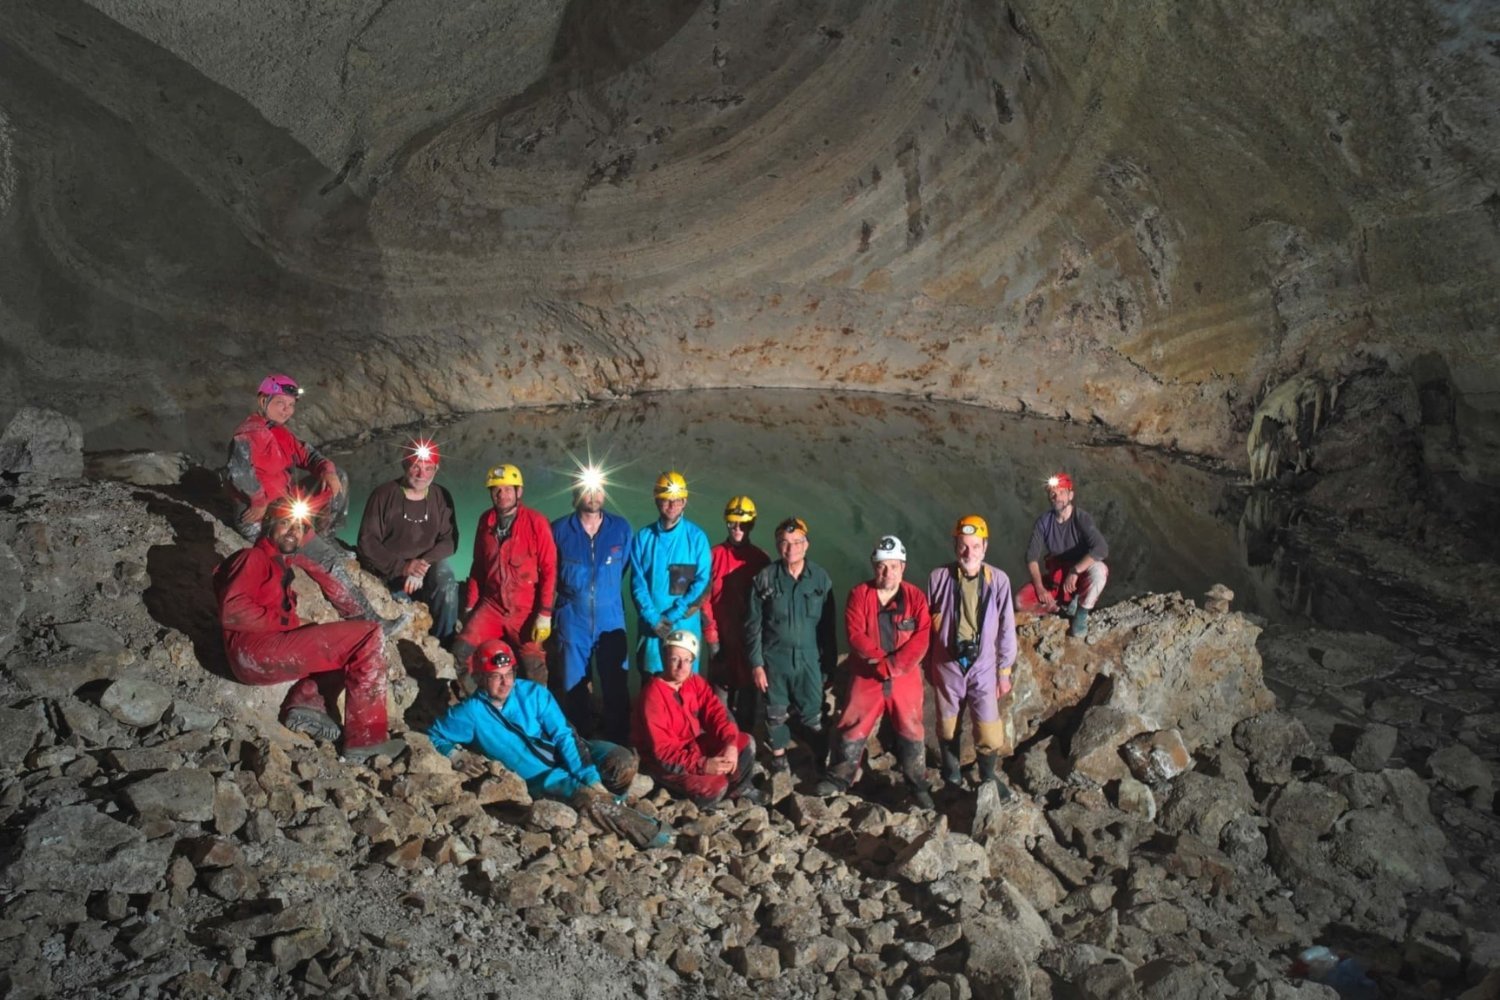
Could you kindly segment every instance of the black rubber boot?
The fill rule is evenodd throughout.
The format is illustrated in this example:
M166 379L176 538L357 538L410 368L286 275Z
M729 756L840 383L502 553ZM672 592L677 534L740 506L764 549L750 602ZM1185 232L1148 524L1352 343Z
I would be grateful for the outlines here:
M952 787L962 787L963 781L960 759L960 738L956 736L950 740L939 740L941 756L941 772L944 783Z
M914 801L920 808L931 809L935 807L928 784L925 756L925 746L922 741L898 739L896 743L896 753L901 771L907 782Z
M846 793L857 779L861 761L865 748L865 741L837 740L832 748L830 764L822 778L814 789L814 794L825 797Z
M992 753L988 754L980 753L977 757L978 768L982 781L991 781L995 784L1001 803L1006 803L1014 799L1014 794L1008 786L1001 774L998 767L998 754Z

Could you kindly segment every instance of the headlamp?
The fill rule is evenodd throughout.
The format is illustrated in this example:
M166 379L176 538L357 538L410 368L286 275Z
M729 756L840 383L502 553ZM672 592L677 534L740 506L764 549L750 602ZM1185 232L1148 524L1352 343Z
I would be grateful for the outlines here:
M605 491L607 479L603 470L596 466L589 465L580 468L575 480L575 490L581 493L601 492Z

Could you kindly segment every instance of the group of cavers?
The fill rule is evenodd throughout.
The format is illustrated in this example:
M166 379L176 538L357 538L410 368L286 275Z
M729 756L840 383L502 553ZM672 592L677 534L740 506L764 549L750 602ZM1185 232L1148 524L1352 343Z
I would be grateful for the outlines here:
M1070 636L1081 637L1107 579L1107 545L1088 513L1074 506L1073 482L1061 472L1047 480L1048 509L1036 521L1026 554L1030 581L1013 597L1008 575L986 561L990 530L981 515L964 516L954 525L952 561L930 572L925 588L906 581L906 548L898 536L881 536L871 552L871 576L849 592L842 620L849 653L839 666L836 596L828 572L808 558L809 526L795 515L776 524L774 560L751 541L758 510L749 496L734 496L723 510L727 537L716 546L685 514L690 489L679 471L662 472L653 486L658 518L637 530L605 508L607 483L597 470L583 469L573 487L573 512L552 522L524 503L524 475L512 464L497 464L485 474L492 502L475 527L471 573L461 585L448 563L459 541L452 496L435 482L442 459L437 443L417 439L402 452L400 477L377 486L366 505L354 552L399 601L425 601L435 637L453 654L458 674L453 703L427 730L433 746L464 772L479 775L495 760L524 779L532 795L569 801L604 827L644 847L668 843L671 832L624 801L638 770L705 809L730 800L760 801L754 732L763 725L770 771L787 771L794 731L812 752L816 794L841 795L859 779L870 735L888 719L899 769L917 806L932 809L923 724L924 679L935 697L941 780L951 788L967 787L959 750L962 713L971 716L977 778L1011 797L998 764L1008 745L1004 710L1016 661L1015 611L1068 616ZM385 638L410 622L411 608L391 622L375 613L350 573L348 555L329 535L348 507L348 481L332 462L286 428L303 390L292 378L275 373L259 385L256 410L234 432L225 477L237 505L237 528L252 544L223 561L214 578L229 665L240 682L259 685L291 683L279 715L286 728L339 746L344 758L358 762L400 755L406 746L388 730ZM344 620L305 625L298 616L294 567L313 579ZM626 572L640 638L629 650L625 606ZM642 680L632 705L628 663L633 659ZM837 711L829 714L825 693L837 684Z

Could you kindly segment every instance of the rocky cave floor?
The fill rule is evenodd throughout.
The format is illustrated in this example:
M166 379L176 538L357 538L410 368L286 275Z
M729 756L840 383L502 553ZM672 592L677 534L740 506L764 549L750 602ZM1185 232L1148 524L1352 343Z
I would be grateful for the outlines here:
M396 728L410 727L408 755L364 769L275 724L281 689L248 689L227 678L215 626L209 573L240 541L182 489L104 480L5 483L0 501L0 647L0 980L8 996L564 996L702 996L1307 998L1337 995L1288 971L1299 950L1320 943L1364 962L1383 997L1500 997L1500 826L1495 791L1500 684L1492 651L1441 625L1411 647L1358 632L1275 628L1174 595L1138 597L1099 611L1087 642L1066 640L1060 619L1023 622L1015 718L1019 749L1008 765L1020 801L1002 807L991 790L939 796L938 813L910 810L881 753L853 795L824 801L778 777L768 807L732 806L706 815L641 783L641 805L676 828L675 846L648 854L590 828L565 804L530 801L521 782L497 767L473 780L453 771L419 733L441 702L451 661L415 624L391 643ZM312 592L303 608L332 614ZM370 579L371 598L395 613Z

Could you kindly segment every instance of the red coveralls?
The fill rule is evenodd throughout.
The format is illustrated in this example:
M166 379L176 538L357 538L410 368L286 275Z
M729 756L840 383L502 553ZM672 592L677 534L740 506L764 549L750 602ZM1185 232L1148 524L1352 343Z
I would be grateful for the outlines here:
M632 741L641 755L643 769L668 788L702 803L721 800L734 782L743 783L753 765L752 738L738 729L707 681L694 672L677 692L658 674L647 681L642 690L635 715ZM714 775L702 773L705 759L721 754L731 743L740 751L740 774Z
M267 536L224 560L214 574L226 652L233 675L244 684L265 685L294 681L283 702L281 716L294 707L307 707L338 719L337 699L345 691L344 747L362 747L384 742L388 736L387 699L387 670L382 653L383 641L378 623L366 620L303 625L296 612L293 566L309 574L342 615L359 615L361 610L346 589L320 566L299 554L283 556Z
M903 580L891 605L900 604L893 631L895 650L890 656L882 648L880 618L882 609L876 588L868 582L857 584L850 593L845 616L850 649L849 663L850 685L847 704L838 724L839 740L863 743L875 729L884 714L890 714L897 738L920 743L924 738L922 664L929 646L931 622L927 598L921 589Z
M274 424L257 412L246 417L236 429L231 443L227 477L233 492L243 508L237 512L242 525L258 527L268 505L291 492L295 485L294 470L305 470L320 478L335 465L314 448L299 439L283 425ZM314 511L323 511L327 490L321 489L309 499Z
M721 644L721 666L709 669L714 682L732 692L752 684L751 670L745 652L745 619L750 588L755 575L770 563L769 555L749 542L739 546L723 542L711 548L711 583L708 601L702 608L705 641Z
M466 583L465 608L471 610L458 641L474 648L491 639L503 639L516 651L527 679L545 681L545 653L541 645L530 638L535 615L552 615L556 583L557 551L549 522L538 511L519 505L510 532L503 543L496 537L497 512L492 506L480 518L476 532L470 575Z

